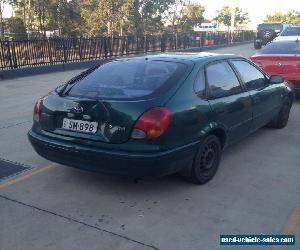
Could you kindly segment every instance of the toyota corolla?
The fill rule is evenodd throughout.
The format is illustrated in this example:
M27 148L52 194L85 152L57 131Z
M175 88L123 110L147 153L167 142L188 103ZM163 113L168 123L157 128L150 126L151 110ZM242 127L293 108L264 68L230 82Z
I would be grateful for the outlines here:
M179 172L183 176L190 181L200 184L207 183L215 174L219 165L223 149L236 142L265 125L276 128L286 127L293 98L292 91L280 76L268 76L257 66L243 57L231 55L221 55L206 53L195 54L173 53L113 60L83 72L37 101L34 108L32 129L28 133L29 140L38 154L51 161L78 168L108 174L115 174L136 177L156 177Z
M300 93L300 40L291 38L282 40L274 41L268 44L254 55L250 59L267 73L270 75L281 75L286 80L292 83L295 91L296 92Z

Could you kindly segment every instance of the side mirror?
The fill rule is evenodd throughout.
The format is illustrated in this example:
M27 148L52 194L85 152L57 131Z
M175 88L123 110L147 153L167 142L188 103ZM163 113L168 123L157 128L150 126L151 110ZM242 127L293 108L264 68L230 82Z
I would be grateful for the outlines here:
M284 82L284 78L282 76L276 75L272 75L269 79L269 83L272 84L279 84Z

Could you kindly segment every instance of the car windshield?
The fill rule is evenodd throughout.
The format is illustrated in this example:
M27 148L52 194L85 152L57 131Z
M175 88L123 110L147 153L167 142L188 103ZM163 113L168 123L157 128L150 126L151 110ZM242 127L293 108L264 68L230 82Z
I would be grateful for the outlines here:
M266 23L262 24L259 24L257 29L260 30L282 30L283 27L282 24L278 23Z
M164 88L177 81L182 75L186 69L185 65L181 63L162 61L156 61L145 59L135 59L133 60L129 60L115 61L104 64L96 68L87 74L84 74L84 77L76 77L74 81L69 83L63 94L75 97L90 98L102 98L133 99L147 96L162 92Z
M287 28L282 32L281 36L300 36L300 26L298 27L291 27Z
M284 41L272 42L260 50L260 53L263 54L300 54L300 41L296 40L297 41Z

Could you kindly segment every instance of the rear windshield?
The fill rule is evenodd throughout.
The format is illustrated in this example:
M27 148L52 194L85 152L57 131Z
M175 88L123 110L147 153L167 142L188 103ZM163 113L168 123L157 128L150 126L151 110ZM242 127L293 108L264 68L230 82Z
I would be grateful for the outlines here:
M285 29L281 34L281 36L300 36L300 27L289 27Z
M300 41L280 41L276 42L272 42L267 45L260 50L260 53L263 54L300 54Z
M89 98L122 99L134 99L142 97L155 95L162 92L170 85L175 83L182 75L186 69L185 65L180 63L163 61L156 61L144 59L131 60L115 61L104 64L90 71L82 77L75 78L74 82L70 82L63 94L75 97Z
M259 24L257 29L260 30L281 30L283 29L283 25L279 23L278 24L274 23L268 23L270 24L264 23L266 24Z

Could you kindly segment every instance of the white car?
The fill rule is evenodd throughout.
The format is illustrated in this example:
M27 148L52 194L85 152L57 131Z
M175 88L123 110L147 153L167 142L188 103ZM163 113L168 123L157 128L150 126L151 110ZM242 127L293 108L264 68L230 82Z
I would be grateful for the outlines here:
M197 31L200 32L216 32L217 30L216 23L201 23L201 25L199 26L194 27L194 31L197 32Z

